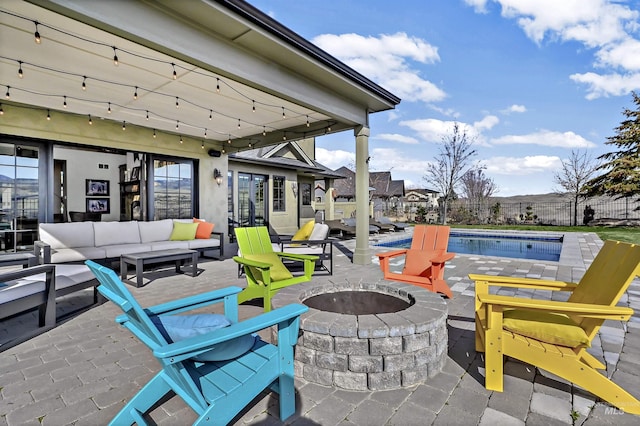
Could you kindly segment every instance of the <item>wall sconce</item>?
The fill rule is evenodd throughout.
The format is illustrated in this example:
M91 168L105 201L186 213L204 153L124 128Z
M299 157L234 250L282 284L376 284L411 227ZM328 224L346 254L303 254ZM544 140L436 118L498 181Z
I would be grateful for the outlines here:
M215 180L219 187L221 185L223 178L222 173L216 168L215 167L213 174L213 176Z
M291 188L293 192L294 197L297 197L298 193L297 195L298 187L297 182L291 182Z

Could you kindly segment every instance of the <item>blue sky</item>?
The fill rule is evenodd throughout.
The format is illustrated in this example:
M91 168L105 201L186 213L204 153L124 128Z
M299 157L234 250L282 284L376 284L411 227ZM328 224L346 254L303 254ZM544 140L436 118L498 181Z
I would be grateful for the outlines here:
M630 91L640 91L640 1L572 0L321 0L249 0L253 5L401 98L402 102L395 110L371 115L370 171L391 171L393 179L404 179L407 188L431 187L423 180L425 165L438 153L438 144L457 121L475 139L474 146L478 153L474 160L486 168L485 172L499 187L498 196L550 193L559 188L552 179L572 150L588 151L594 158L612 149L603 144L623 119L623 108L634 108ZM332 169L355 164L355 143L352 133L343 133L317 138L316 159Z

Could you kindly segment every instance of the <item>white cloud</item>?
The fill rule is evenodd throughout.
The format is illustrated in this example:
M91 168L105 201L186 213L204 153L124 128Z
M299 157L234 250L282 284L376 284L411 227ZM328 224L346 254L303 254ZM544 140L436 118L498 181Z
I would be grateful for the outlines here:
M487 13L486 4L488 0L464 0L466 4L472 6L477 13Z
M389 122L397 120L401 115L395 110L390 110L387 114L388 120Z
M395 142L407 144L419 144L418 140L414 138L398 134L390 134L384 133L377 135L373 136L372 139L380 139Z
M342 150L328 150L320 147L316 147L316 161L329 168L335 170L343 166L349 166L355 164L355 153Z
M474 128L479 132L483 130L489 130L499 123L499 118L493 115L487 115L481 120L473 123L473 128Z
M545 39L578 42L595 51L594 67L602 67L620 69L620 73L609 72L603 75L591 73L577 74L572 75L571 80L588 85L587 99L594 99L602 96L619 95L640 88L640 77L636 74L640 69L640 40L634 37L640 28L640 11L634 10L624 2L604 0L491 0L502 6L502 16L516 20L527 36L540 45ZM486 13L486 2L481 0L466 0L466 3L473 7L477 13Z
M529 144L553 147L572 148L591 148L597 146L595 143L591 142L571 131L563 132L557 132L545 130L529 134L521 135L507 135L497 138L491 139L489 143L497 145L514 145Z
M415 120L406 120L399 123L400 125L408 127L417 133L419 138L427 142L441 142L443 138L452 134L453 128L456 121L446 121L434 119L417 119ZM490 129L498 123L499 119L492 115L487 115L481 120L470 125L462 122L457 122L461 132L466 131L467 137L477 145L486 145L485 137L482 135L482 131Z
M397 149L389 148L376 148L371 151L371 159L370 164L371 170L382 171L391 171L393 180L400 179L395 175L402 173L415 173L422 177L429 161L422 158L417 158L414 156L407 156Z
M500 111L504 114L517 113L523 113L527 111L527 108L523 105L514 104L509 107Z
M561 167L561 159L555 156L536 155L538 156L512 157L506 157L500 156L481 160L486 167L486 173L489 177L493 174L500 175L528 175L541 172L549 172L554 171Z
M610 95L618 96L627 94L632 91L640 88L640 73L624 75L615 73L603 75L591 72L581 74L574 74L570 76L571 80L588 86L588 92L586 99L592 100L601 97L606 97Z
M411 37L401 32L396 34L365 37L357 34L345 34L339 35L329 34L319 35L312 40L314 44L325 50L359 72L386 88L406 101L416 101L429 102L440 101L446 97L446 93L431 82L422 78L419 71L411 67L410 61L426 64L431 64L440 61L438 48L417 37Z

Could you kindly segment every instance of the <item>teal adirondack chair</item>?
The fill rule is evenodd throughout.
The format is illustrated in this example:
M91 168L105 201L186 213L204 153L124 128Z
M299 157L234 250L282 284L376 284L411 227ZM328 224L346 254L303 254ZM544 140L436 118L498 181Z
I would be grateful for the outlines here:
M111 425L147 424L146 414L172 392L182 398L199 416L195 424L226 425L256 397L267 388L279 394L280 417L283 421L295 412L293 349L298 337L300 315L309 309L303 305L293 304L238 322L237 294L242 290L237 287L229 287L146 308L141 307L114 271L91 261L86 262L101 283L97 290L125 312L115 319L150 348L163 368L125 406L112 420ZM275 325L278 330L278 346L266 343L253 333ZM224 314L176 315L221 302L224 307ZM221 327L220 320L227 320L229 325ZM204 334L195 335L194 329Z
M238 296L239 303L258 298L263 298L264 312L269 312L271 308L271 298L282 288L296 284L310 281L315 268L315 264L319 257L314 255L274 252L267 227L262 226L258 227L234 228L240 254L232 259L243 266L246 276L247 286ZM293 276L280 259L286 259L295 261L304 262L304 274Z

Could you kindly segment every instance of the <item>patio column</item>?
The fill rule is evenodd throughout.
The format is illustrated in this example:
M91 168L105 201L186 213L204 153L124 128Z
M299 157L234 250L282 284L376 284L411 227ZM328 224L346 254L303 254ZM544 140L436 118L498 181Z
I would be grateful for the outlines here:
M370 128L363 126L359 126L354 131L356 142L356 199L356 245L353 257L353 264L367 265L371 263L371 257L369 247L369 178L368 163L369 159L368 146L368 138L370 134Z
M325 185L325 220L333 220L335 217L335 201L333 197L334 184L335 180L326 178L324 181Z

